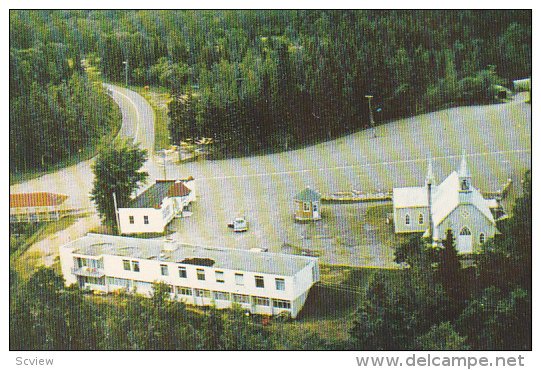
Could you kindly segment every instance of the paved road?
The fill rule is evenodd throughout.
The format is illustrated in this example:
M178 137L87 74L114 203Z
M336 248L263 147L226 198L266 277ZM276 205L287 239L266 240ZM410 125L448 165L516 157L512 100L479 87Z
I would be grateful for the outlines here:
M20 258L19 262L20 268L33 269L36 263L48 266L52 265L58 253L59 246L85 235L90 230L99 226L100 222L96 212L88 197L92 187L93 174L90 166L94 158L23 183L10 186L10 192L25 192L48 191L63 193L70 196L67 202L75 208L87 208L91 210L90 216L78 219L73 225L32 245ZM113 85L106 84L112 97L119 106L122 114L122 125L118 136L122 138L130 138L137 142L149 152L151 160L147 162L147 167L154 168L153 161L154 135L154 113L147 101L135 92Z
M94 159L90 159L77 164L31 180L10 186L10 192L14 193L23 192L29 192L48 191L66 194L70 197L67 202L72 206L78 208L87 208L92 206L88 196L92 188L93 174L90 166ZM119 106L122 114L122 124L119 137L131 138L140 143L142 147L152 153L154 148L154 113L147 101L135 92L117 86L105 84L110 91L112 97ZM152 168L152 161L148 164Z

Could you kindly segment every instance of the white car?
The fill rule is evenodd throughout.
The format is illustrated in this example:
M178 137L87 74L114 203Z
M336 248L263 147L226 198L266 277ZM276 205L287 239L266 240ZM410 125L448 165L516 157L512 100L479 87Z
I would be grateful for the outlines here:
M246 217L236 217L232 223L228 224L228 227L233 228L233 231L238 232L244 232L248 230L248 223L245 218Z

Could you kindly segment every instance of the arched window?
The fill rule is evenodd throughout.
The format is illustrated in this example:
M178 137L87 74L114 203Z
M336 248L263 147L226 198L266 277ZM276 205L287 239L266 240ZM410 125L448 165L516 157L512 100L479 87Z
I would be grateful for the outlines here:
M485 242L485 235L484 233L480 233L479 238L479 243L482 244Z
M424 222L424 217L423 213L419 213L418 220L419 225L422 225Z
M406 225L410 225L410 216L411 215L407 214L405 216L405 223Z
M463 179L462 182L462 190L467 190L469 189L469 185L467 179Z
M460 232L460 235L471 235L471 232L469 228L467 227L463 227Z

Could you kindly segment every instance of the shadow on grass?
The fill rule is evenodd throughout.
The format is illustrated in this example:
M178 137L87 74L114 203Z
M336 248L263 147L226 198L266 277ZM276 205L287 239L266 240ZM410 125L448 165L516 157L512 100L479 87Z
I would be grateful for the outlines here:
M383 277L393 279L401 272L399 270L367 268L355 268L323 265L321 268L321 275L322 282L312 287L310 291L304 306L297 319L300 321L307 321L333 319L340 319L353 314L364 297L364 293L372 280L374 275L378 274Z

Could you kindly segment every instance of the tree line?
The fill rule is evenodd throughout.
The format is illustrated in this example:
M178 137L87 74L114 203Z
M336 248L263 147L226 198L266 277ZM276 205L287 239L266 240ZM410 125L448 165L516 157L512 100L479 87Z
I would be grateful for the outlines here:
M107 95L96 73L86 72L81 63L81 53L63 39L57 40L49 39L46 34L49 28L39 28L49 24L43 19L33 25L33 12L10 12L10 60L9 83L10 92L9 101L9 134L10 174L45 170L58 163L68 160L74 156L81 156L84 152L97 145L102 137L112 134L120 126L120 114L117 107ZM24 32L32 30L32 36Z
M48 43L63 43L79 60L83 56L99 67L104 78L123 84L127 75L130 84L163 86L170 89L173 101L169 104L171 145L189 138L210 137L215 138L214 156L233 156L287 149L319 140L332 138L368 126L368 106L365 95L374 95L374 109L377 122L410 115L451 105L494 102L494 86L531 75L531 11L471 10L447 11L433 10L399 11L364 10L352 11L65 11L15 12L12 21L12 45L30 49L37 38Z
M485 243L483 252L476 256L471 267L463 267L457 254L453 235L448 233L441 249L434 250L421 238L415 238L396 249L396 262L405 262L409 267L392 275L380 273L373 275L362 297L358 297L358 308L352 318L347 339L325 339L313 332L297 333L274 319L270 326L264 325L260 315L246 316L242 309L222 310L208 308L205 313L188 310L184 303L171 299L168 285L155 284L152 299L131 295L98 297L85 294L75 286L64 287L63 278L49 268L41 268L27 281L20 280L15 272L10 271L10 350L139 350L143 349L156 350L269 350L273 349L304 350L531 350L531 269L531 232L532 228L531 177L529 171L525 177L523 195L516 200L512 217L499 222L498 227L503 234ZM332 301L319 303L332 306Z

